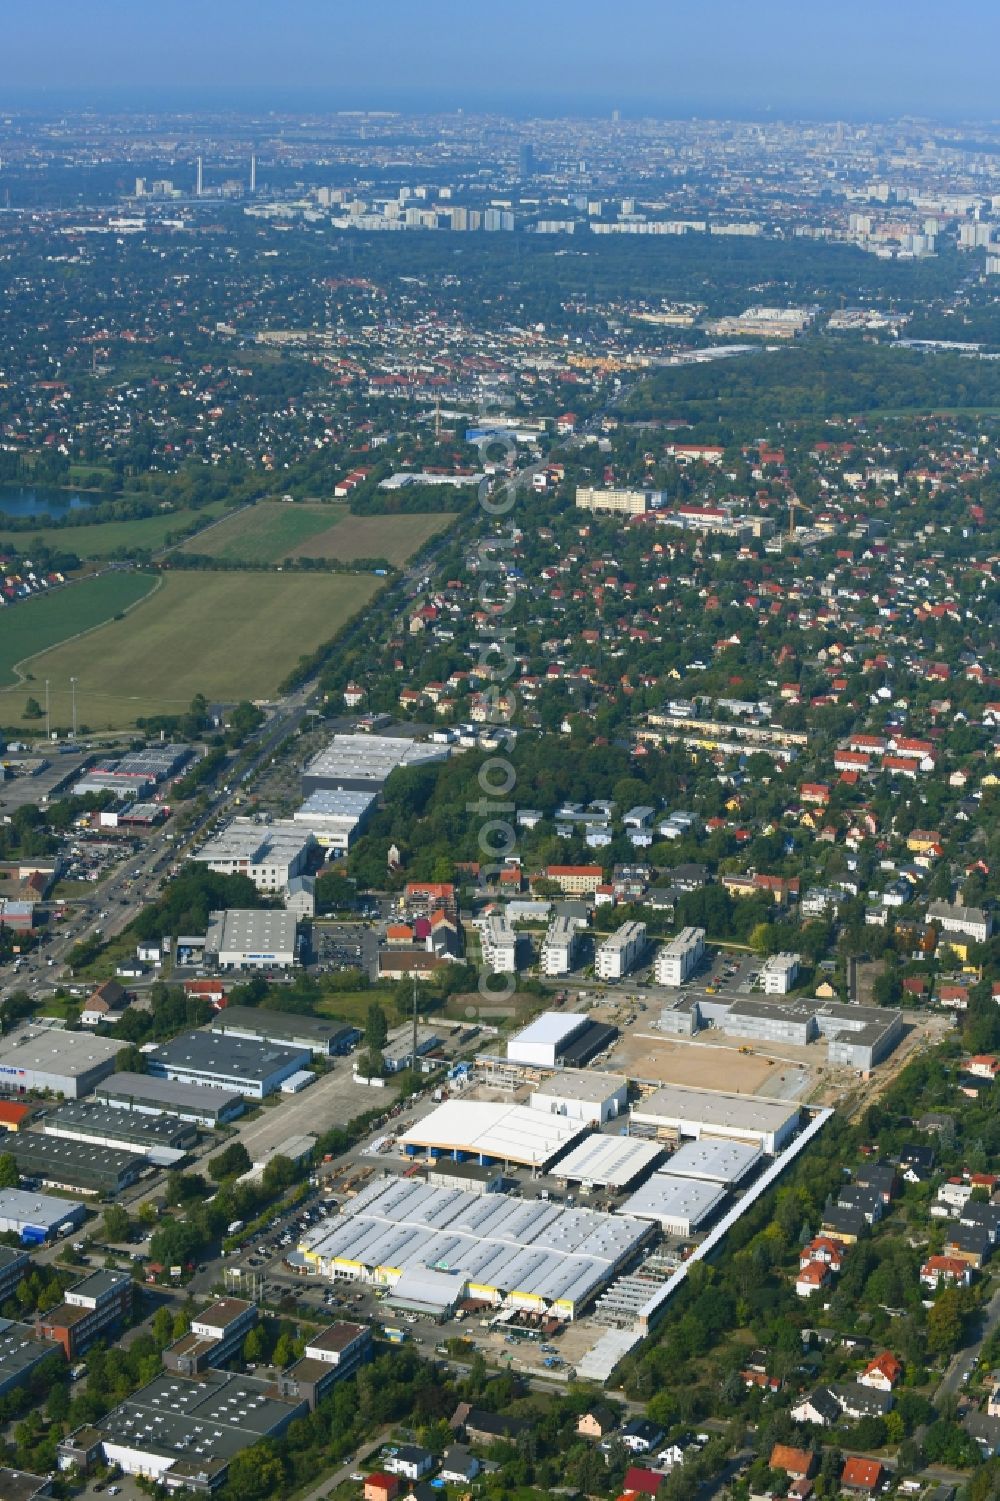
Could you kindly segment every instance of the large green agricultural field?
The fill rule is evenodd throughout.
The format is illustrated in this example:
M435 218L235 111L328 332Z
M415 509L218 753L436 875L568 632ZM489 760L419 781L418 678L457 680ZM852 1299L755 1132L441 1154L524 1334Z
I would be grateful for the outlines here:
M223 702L272 697L298 659L329 639L372 598L380 583L372 576L214 573L200 571L165 573L154 593L124 620L113 620L79 639L45 650L24 666L38 683L49 678L53 724L71 723L71 677L77 678L77 719L95 731L128 727L139 717L184 710L197 692ZM16 724L24 710L26 684L0 691L0 723Z
M383 558L395 566L402 565L431 538L450 524L455 513L354 516L345 505L261 502L225 518L209 530L183 543L180 551L237 563L278 563L288 558L305 557L350 563L360 559Z
M360 558L383 558L396 567L402 566L432 538L450 526L457 512L346 516L333 527L316 535L297 551L299 556L329 559L349 563Z
M168 534L181 530L197 521L207 526L225 512L226 504L220 500L197 510L166 511L154 516L77 526L56 527L40 525L36 530L26 531L0 540L0 549L30 555L31 546L37 541L57 552L75 552L81 559L104 559L126 549L145 549L155 551L163 547Z
M227 562L276 563L290 556L297 556L302 550L300 543L329 527L335 515L330 505L274 502L266 501L240 510L182 545L180 551L208 556Z
M0 610L0 688L18 681L15 667L24 659L92 630L133 606L154 588L155 578L149 573L115 571L88 578ZM21 708L6 722L13 723L20 717ZM6 714L11 714L11 704L5 701Z

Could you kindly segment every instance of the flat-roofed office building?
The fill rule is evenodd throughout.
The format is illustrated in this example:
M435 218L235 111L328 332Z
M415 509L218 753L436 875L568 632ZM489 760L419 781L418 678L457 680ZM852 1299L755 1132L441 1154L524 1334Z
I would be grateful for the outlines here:
M228 826L189 857L216 872L229 875L240 874L247 876L259 890L273 892L286 888L292 878L305 872L315 842L308 830L290 820L261 824L250 818L235 818Z
M246 1038L223 1035L210 1030L185 1033L147 1054L147 1065L152 1075L213 1089L217 1088L237 1091L248 1098L261 1099L275 1092L286 1078L309 1064L312 1055L309 1047L283 1047Z
M643 516L661 503L662 492L650 490L632 490L620 488L600 488L577 486L574 502L577 508L597 513L619 514L630 516Z

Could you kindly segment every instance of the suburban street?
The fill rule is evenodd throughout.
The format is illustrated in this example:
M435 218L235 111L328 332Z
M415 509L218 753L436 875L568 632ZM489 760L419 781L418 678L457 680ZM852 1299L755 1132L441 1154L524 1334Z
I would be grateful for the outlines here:
M937 1406L945 1396L959 1396L965 1381L977 1363L982 1346L1000 1323L1000 1287L998 1287L983 1310L976 1333L972 1342L956 1354L935 1394L934 1401Z

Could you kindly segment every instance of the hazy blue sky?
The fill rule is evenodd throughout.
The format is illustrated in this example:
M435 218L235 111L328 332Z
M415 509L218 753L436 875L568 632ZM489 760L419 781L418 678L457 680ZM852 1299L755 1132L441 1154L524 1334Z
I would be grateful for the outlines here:
M1000 116L995 75L1000 28L999 0L618 0L259 0L3 0L0 37L0 106L32 96L99 100L112 92L161 104L177 90L263 107L301 101L303 107L504 107L532 112L646 110L664 115L732 111L848 115L912 113Z

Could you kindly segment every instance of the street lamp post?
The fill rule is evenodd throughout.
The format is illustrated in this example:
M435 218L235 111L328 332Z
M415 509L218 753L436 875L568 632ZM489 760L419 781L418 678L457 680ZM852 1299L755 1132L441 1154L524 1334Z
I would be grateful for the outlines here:
M77 736L77 721L76 698L76 686L78 679L74 676L70 678L72 701L72 727L73 739L76 740Z

